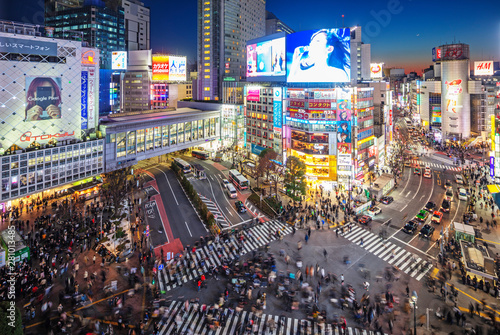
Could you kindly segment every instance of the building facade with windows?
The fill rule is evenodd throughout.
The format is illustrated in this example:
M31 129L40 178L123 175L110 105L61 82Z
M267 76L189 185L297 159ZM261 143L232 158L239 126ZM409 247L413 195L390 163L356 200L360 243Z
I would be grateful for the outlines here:
M146 50L150 49L150 8L144 6L143 2L136 0L122 0L122 5L124 12L124 20L126 45L127 51L140 50Z
M246 79L246 41L265 35L265 0L198 0L197 57L198 65L197 100L222 100L222 81L240 81Z

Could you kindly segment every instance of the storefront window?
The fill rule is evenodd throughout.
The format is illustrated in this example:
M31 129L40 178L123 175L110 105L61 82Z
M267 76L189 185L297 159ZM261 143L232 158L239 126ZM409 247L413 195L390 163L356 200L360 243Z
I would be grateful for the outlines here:
M163 147L168 146L168 126L162 126L162 145L165 146Z
M210 129L210 120L208 119L204 119L204 136L205 138L211 136L209 135Z
M173 124L169 126L171 128L169 129L170 135L170 145L175 145L177 142L177 125L175 124Z
M154 147L156 148L160 148L161 146L161 127L155 127L154 130Z
M140 129L138 130L137 131L137 153L144 152L145 134L145 133L144 129Z
M202 138L204 137L203 132L203 121L205 120L198 120L198 138Z
M43 170L39 171L37 171L37 183L39 183L43 182Z
M136 146L135 142L136 136L136 135L135 131L129 131L127 135L127 155L131 155L135 154Z
M11 177L11 189L13 190L18 188L18 176L13 176L15 177Z
M31 185L35 183L35 172L30 172L28 175L28 183Z
M9 191L10 187L9 178L6 178L2 179L2 190L3 192L8 191Z
M192 128L191 122L186 122L184 126L185 128L185 141L187 142L192 140L192 136L191 132Z
M147 150L151 150L154 148L154 144L153 139L154 141L153 134L153 128L147 128L146 131L146 148Z
M179 123L178 126L177 139L178 137L178 143L183 143L184 141L184 123Z
M125 156L126 152L126 136L124 132L117 134L117 158Z
M192 124L192 130L193 140L197 140L198 136L198 129L197 131L198 125L198 121L193 121Z

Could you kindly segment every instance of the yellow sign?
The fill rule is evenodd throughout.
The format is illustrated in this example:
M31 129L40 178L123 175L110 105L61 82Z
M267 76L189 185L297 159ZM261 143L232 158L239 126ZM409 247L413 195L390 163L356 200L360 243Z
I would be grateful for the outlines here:
M494 153L495 151L495 131L496 127L495 122L495 116L493 113L491 116L491 149Z

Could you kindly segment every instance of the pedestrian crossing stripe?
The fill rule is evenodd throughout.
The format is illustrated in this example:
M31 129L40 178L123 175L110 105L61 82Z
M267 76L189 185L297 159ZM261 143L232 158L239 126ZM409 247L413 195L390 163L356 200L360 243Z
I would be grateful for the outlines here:
M411 163L414 164L418 164L422 168L426 166L432 167L440 169L445 169L451 171L459 172L463 170L462 169L461 167L456 167L448 165L443 164L433 163L416 160L411 160Z
M432 263L415 256L415 255L405 249L401 248L393 243L386 241L381 241L380 237L370 232L355 225L351 225L347 232L343 234L345 238L358 245L374 255L395 266L401 271L420 281L432 267ZM363 239L363 243L361 246L361 239Z
M374 335L383 333L356 327L347 327L343 332L340 326L334 327L327 318L327 322L320 323L304 319L285 317L284 322L280 322L281 316L264 313L258 315L248 311L234 312L227 309L221 309L219 313L224 314L226 318L224 326L220 325L218 329L211 329L204 313L199 312L200 308L195 308L195 304L190 302L186 310L185 302L177 301L173 301L167 306L168 314L162 316L159 326L158 335L167 334L173 334L175 330L180 334L192 333L190 334L209 335L213 334L222 335L227 335L241 333L248 326L252 326L251 334L271 334L275 335L280 334L284 335L307 334L324 334L338 335L342 334L357 335ZM274 321L273 329L270 328L271 323L270 319Z
M207 207L207 208L214 216L217 215L217 222L222 228L226 228L230 226L230 225L225 216L219 208L216 203L202 195L198 193L200 199L204 202Z
M170 273L169 269L165 268L158 272L158 281L161 292L169 291L178 286L189 281L192 281L203 273L207 273L211 267L222 265L216 251L220 248L222 256L231 260L235 259L237 255L241 256L259 248L275 240L275 232L279 231L282 236L292 233L292 227L275 220L271 220L261 225L254 226L248 229L243 231L245 242L239 255L237 251L239 247L237 242L234 236L230 236L228 243L222 241L218 244L212 243L212 250L206 245L201 248L197 248L194 254L190 252L182 260L185 270L183 274L175 272ZM188 267L185 259L193 259L195 266L192 268Z

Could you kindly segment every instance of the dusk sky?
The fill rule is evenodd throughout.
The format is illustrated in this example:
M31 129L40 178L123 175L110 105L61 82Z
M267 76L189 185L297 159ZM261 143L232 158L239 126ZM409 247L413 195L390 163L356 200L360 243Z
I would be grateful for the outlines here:
M464 1L401 0L377 1L362 0L345 2L326 0L267 0L267 9L296 31L321 28L347 26L361 26L363 30L363 42L371 44L372 62L383 62L390 67L404 67L407 73L413 71L419 72L432 63L431 50L435 46L455 41L470 44L471 60L500 60L500 2L496 0ZM196 61L196 0L143 0L145 4L151 8L152 22L152 47L154 52L174 53L187 56L190 63ZM0 18L4 19L43 24L43 0L23 0L23 12L18 11L18 2L0 0ZM379 13L387 13L390 15L376 15ZM343 23L341 14L345 15Z

